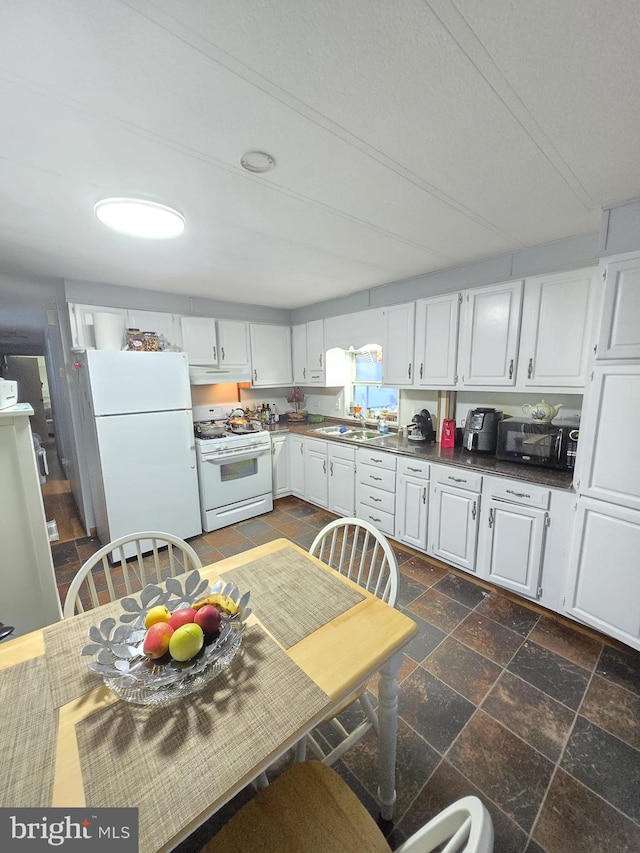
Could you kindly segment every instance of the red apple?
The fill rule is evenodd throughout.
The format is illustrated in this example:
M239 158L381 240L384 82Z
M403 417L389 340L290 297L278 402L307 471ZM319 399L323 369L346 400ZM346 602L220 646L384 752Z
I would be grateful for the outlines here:
M169 625L175 630L183 625L194 622L197 611L192 608L184 608L174 611L168 621Z
M200 626L205 634L210 636L218 632L220 627L221 621L220 611L214 605L204 605L196 611L195 623Z
M156 622L147 631L143 644L143 651L145 655L152 659L158 659L164 656L168 652L170 640L174 632L173 627L167 622Z

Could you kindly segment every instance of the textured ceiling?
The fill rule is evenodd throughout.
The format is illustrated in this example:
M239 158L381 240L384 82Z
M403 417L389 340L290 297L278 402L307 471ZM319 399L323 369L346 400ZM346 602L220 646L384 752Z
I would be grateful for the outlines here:
M638 80L640 76L640 19L637 0L337 0L153 0L4 0L0 5L0 272L99 281L289 309L393 281L599 229L601 207L640 195ZM92 215L95 200L114 195L138 195L176 206L187 218L187 232L172 242L142 242L106 231ZM240 155L251 148L267 151L276 159L275 171L253 176L239 166Z

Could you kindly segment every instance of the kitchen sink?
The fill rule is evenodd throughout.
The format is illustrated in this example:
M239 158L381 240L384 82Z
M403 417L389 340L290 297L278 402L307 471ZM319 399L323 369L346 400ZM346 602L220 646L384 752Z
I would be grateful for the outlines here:
M352 429L339 426L328 426L319 428L313 430L313 432L323 435L340 437L350 435L354 432Z
M334 426L328 426L319 428L313 430L314 433L321 435L353 441L367 441L379 437L379 433L373 431L360 429L352 429L348 427Z
M381 435L376 432L365 430L355 430L347 433L341 436L349 440L358 441L366 441L377 438Z

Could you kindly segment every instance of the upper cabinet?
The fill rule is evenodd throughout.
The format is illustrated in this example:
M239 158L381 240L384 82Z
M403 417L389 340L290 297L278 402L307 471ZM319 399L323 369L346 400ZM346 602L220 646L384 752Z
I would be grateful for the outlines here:
M596 270L589 269L527 279L525 285L519 355L518 385L524 387L584 387L589 359L596 292Z
M301 324L292 327L292 344L293 378L294 383L301 385L325 385L325 358L323 320L317 320Z
M383 314L384 321L382 342L383 350L383 384L395 386L410 386L415 384L413 371L414 349L414 328L415 302L401 304L384 309Z
M134 310L127 311L127 327L140 329L142 332L147 331L157 333L159 337L163 337L169 346L182 349L182 332L179 315L157 312Z
M265 324L249 324L250 335L252 374L252 385L259 387L265 387L281 385L291 385L293 380L292 368L291 327Z
M472 289L463 294L458 366L459 382L464 386L515 386L516 379L518 348L523 281L513 282Z
M124 331L128 323L126 310L114 308L69 303L69 314L71 334L71 349L94 349L97 345L94 322L96 314L104 316L108 314L120 320L114 320L114 335L117 325L121 325L121 346L124 346ZM116 339L114 336L114 348L121 348L115 345Z
M604 303L596 356L598 360L629 359L640 359L640 256L631 259L607 264L604 271L605 281Z
M414 384L420 387L441 389L455 387L457 379L456 369L457 365L459 310L462 298L460 293L454 293L445 296L429 298L417 301L415 307L415 369Z
M217 320L211 318L182 316L181 323L184 351L186 351L191 365L213 366L248 369L250 361L247 323L241 321Z

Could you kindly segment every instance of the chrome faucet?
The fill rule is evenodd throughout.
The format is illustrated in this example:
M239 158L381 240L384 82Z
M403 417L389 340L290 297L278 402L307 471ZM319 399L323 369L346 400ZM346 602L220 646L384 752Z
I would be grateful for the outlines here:
M361 427L364 432L366 429L366 418L364 414L362 413L358 413L357 417L358 417L361 423Z

